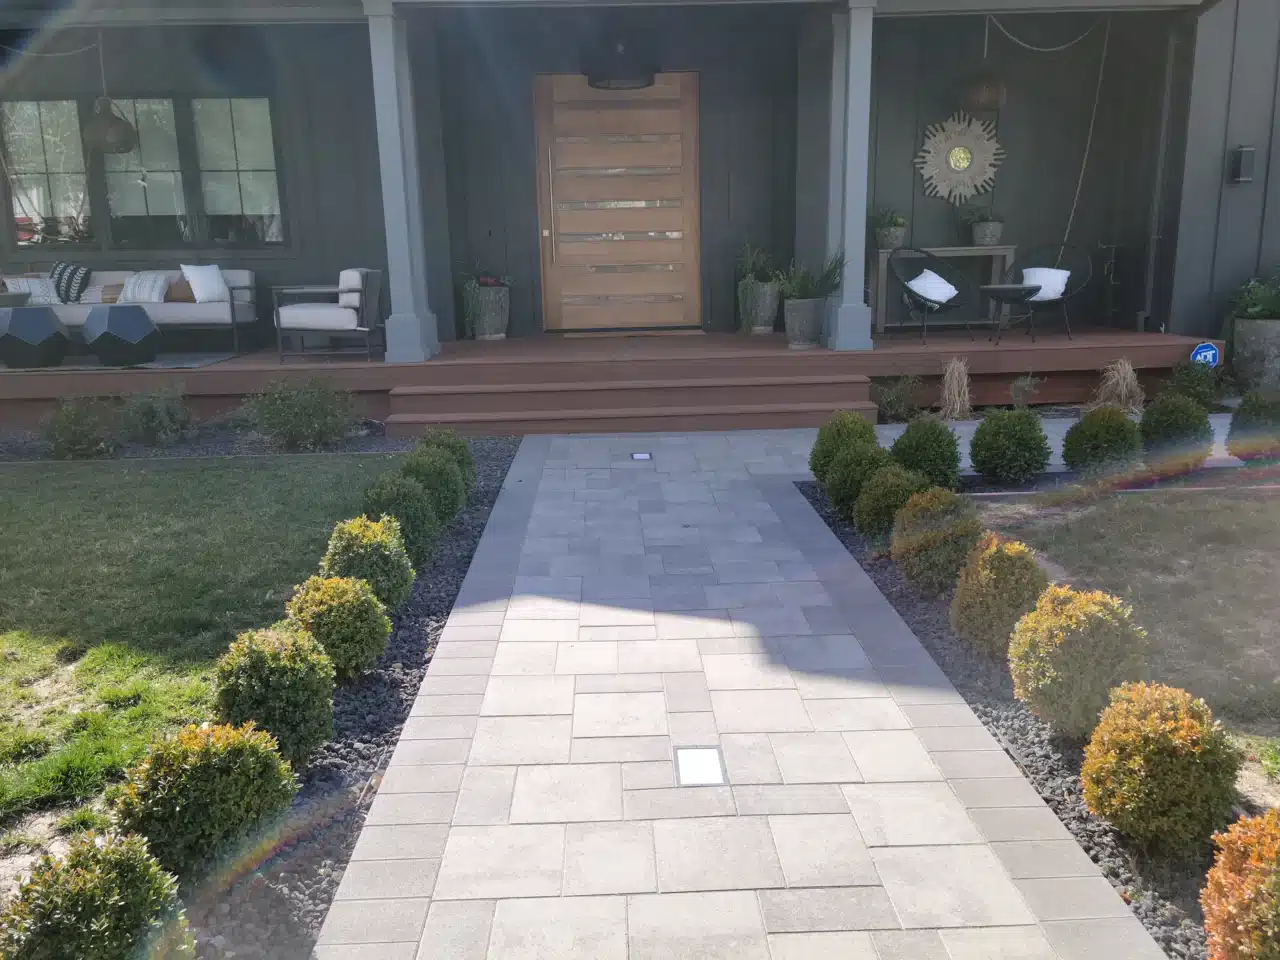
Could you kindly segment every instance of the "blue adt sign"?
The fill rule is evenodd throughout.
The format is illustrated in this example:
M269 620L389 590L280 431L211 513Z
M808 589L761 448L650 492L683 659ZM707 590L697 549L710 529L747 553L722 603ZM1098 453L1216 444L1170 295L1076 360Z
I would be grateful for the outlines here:
M1220 352L1218 347L1212 343L1208 342L1204 342L1196 346L1192 352L1190 358L1191 362L1203 364L1212 368L1218 366L1220 362Z

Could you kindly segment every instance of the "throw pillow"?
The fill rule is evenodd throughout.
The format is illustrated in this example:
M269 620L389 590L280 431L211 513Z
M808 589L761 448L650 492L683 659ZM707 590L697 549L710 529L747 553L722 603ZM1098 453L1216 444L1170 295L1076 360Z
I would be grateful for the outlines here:
M61 302L66 303L74 303L79 302L81 296L88 284L90 277L90 271L88 267L65 261L58 261L53 266L50 272L50 277L53 281Z
M163 303L170 281L170 274L165 271L144 271L130 275L126 280L118 299L118 303Z
M190 284L184 277L173 281L169 286L165 296L165 302L190 303L198 302Z
M6 279L6 285L9 292L16 293L28 293L29 297L27 301L28 305L44 305L59 304L63 302L58 296L58 292L53 280L47 277L11 277Z
M936 304L943 304L948 302L958 294L959 290L942 277L929 269L924 269L917 277L905 284L919 296Z
M361 269L345 269L340 272L338 285L339 289L338 301L340 306L359 310L361 304L361 297L363 289L363 275Z
M217 302L230 302L231 293L219 267L215 265L206 265L196 266L183 264L181 268L183 277L193 293L194 301L198 303Z
M123 289L123 283L119 284L108 284L103 287L102 298L102 303L110 304L118 302Z
M1068 270L1042 267L1023 269L1023 283L1029 285L1037 285L1041 287L1040 291L1029 300L1035 301L1057 300L1062 297L1072 272Z

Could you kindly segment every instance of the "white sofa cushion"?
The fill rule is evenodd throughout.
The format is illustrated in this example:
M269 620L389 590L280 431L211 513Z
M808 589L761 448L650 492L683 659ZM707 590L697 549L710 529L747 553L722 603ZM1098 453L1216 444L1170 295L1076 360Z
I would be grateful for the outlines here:
M1023 269L1023 283L1027 285L1040 285L1040 291L1029 299L1035 301L1057 300L1062 297L1072 272L1067 270L1043 267L1035 267Z
M125 282L118 303L151 304L163 302L170 282L174 278L171 271L143 271L130 275Z
M183 264L180 269L190 287L197 303L226 302L231 301L231 293L218 265L191 265Z
M250 325L256 321L255 310L251 304L221 302L203 304L174 302L141 304L154 324L160 327L198 326L203 327L224 327ZM77 328L83 326L88 315L95 305L84 303L50 305L64 325Z
M353 331L358 329L358 311L352 308L333 303L298 303L281 306L278 311L280 329L306 331Z
M358 310L361 306L361 297L363 290L363 275L359 269L345 269L340 272L338 284L339 291L338 302L340 306Z
M906 284L913 292L927 300L940 304L947 303L959 293L957 288L935 272L925 268L919 275Z

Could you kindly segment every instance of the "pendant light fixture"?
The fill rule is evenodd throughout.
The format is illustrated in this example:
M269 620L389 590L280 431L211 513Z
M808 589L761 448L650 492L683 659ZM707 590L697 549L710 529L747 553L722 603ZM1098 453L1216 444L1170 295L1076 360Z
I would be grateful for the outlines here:
M638 53L630 42L618 37L611 37L589 59L583 70L590 87L607 90L628 90L641 89L653 86L655 77L655 68L647 59Z
M97 43L99 58L102 95L93 104L93 115L85 125L82 135L84 141L89 147L105 154L128 154L138 146L138 134L133 125L116 111L115 106L107 95L102 34L99 30Z

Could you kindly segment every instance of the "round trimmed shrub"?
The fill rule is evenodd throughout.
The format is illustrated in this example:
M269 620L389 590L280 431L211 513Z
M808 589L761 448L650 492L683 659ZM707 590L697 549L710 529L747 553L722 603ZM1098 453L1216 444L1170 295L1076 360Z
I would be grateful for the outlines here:
M894 459L906 469L924 475L931 485L952 488L958 485L960 460L957 438L950 428L936 417L928 416L913 420L893 444L891 450Z
M441 524L449 524L466 502L466 489L462 473L454 459L447 451L437 447L418 448L407 456L401 468L402 473L422 485Z
M1065 434L1063 446L1063 459L1069 469L1088 475L1098 475L1129 470L1139 461L1141 450L1141 435L1138 425L1118 406L1106 405L1087 411Z
M986 415L976 429L970 445L970 456L974 468L989 484L1022 485L1032 480L1045 470L1050 458L1050 447L1038 415L1029 409L994 410Z
M474 486L476 475L474 463L468 443L453 430L433 428L426 431L419 440L417 449L439 448L449 453L461 472L466 492L469 495Z
M331 660L310 634L286 621L268 628L242 632L215 665L215 701L220 721L237 726L250 721L276 738L281 755L297 770L304 766L318 747L332 737L334 670Z
M1091 732L1108 701L1109 691L1123 682L1141 678L1148 634L1133 621L1131 608L1122 601L1100 591L1082 592L1063 585L1051 585L1040 596L1034 609L1018 620L1010 639L1008 658L1016 697L1028 705L1035 715L1069 736L1083 738Z
M929 488L929 481L923 475L907 470L896 462L876 471L864 485L854 507L854 525L858 533L865 538L874 540L888 537L892 530L895 515L912 496Z
M1261 391L1251 391L1243 396L1239 405L1232 414L1227 443L1228 453L1245 461L1268 461L1280 459L1280 393L1265 393Z
M1213 433L1206 410L1194 400L1176 393L1164 393L1144 409L1140 424L1145 461L1150 470L1181 472L1195 469L1202 465L1211 452Z
M312 576L297 588L285 608L290 620L309 633L319 642L330 659L339 680L351 679L372 666L385 649L392 628L384 609L367 582L353 578Z
M1200 897L1211 960L1277 960L1280 956L1280 810L1271 809L1261 816L1242 818L1214 838L1217 852Z
M364 492L362 506L363 516L376 520L384 516L392 516L398 521L408 555L415 566L423 566L430 558L431 552L440 535L440 524L431 499L421 484L398 472L385 474L371 483Z
M838 411L825 423L819 427L809 461L810 470L820 484L826 485L828 469L841 449L850 443L861 442L878 445L875 429L871 421L854 411Z
M177 884L148 851L145 839L137 834L123 837L86 832L72 840L64 858L43 855L0 912L0 956L17 960L134 960L139 957L168 960L196 957L177 890Z
M875 442L853 441L841 448L827 469L824 487L828 497L839 516L847 521L852 519L855 505L867 481L879 470L893 463L892 456Z
M1193 400L1207 410L1215 407L1221 395L1223 383L1221 369L1204 364L1187 360L1182 360L1174 366L1169 377L1164 383L1162 393L1175 393Z
M398 520L386 514L376 521L363 516L339 522L334 528L325 554L320 563L320 575L326 577L348 577L366 581L380 601L390 610L398 609L409 596L415 576L413 564L407 553Z
M1085 802L1092 813L1103 817L1144 848L1173 853L1189 851L1203 843L1229 818L1235 799L1235 781L1242 759L1220 723L1215 721L1206 703L1179 689L1158 684L1128 683L1111 691L1111 703L1103 712L1085 748L1081 777Z
M126 773L126 780L114 799L115 820L122 830L144 835L154 856L164 867L184 879L194 877L199 868L230 849L252 829L287 808L298 786L291 768L280 755L274 737L250 724L240 726L190 725L152 746L140 761Z
M1049 585L1047 577L1027 545L987 532L973 549L960 573L950 611L950 620L955 633L977 648L1002 660L1007 659L1010 637L1016 624L1021 617L1035 608L1039 596Z
M983 528L971 503L952 491L940 486L912 495L895 516L891 539L891 558L906 577L928 594L939 594L954 586L959 571L982 534Z

